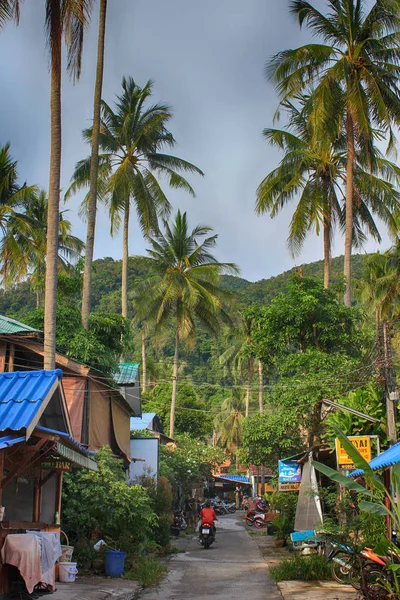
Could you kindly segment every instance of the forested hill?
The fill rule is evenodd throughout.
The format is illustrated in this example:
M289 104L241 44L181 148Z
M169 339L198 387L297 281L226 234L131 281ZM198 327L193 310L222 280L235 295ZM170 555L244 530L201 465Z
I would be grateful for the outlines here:
M277 276L255 282L250 282L243 278L232 276L223 276L223 287L233 292L242 306L250 305L254 303L267 303L285 289L293 273L301 268L304 275L323 278L323 260L295 267ZM120 312L121 262L110 258L104 258L94 262L93 291L93 309L98 312ZM0 295L0 314L23 320L25 314L36 307L36 297L30 286L29 282L25 282ZM138 259L131 258L129 268L129 286L132 287L137 280L141 279L145 276L145 272ZM343 273L343 256L332 259L332 282L340 281ZM358 279L361 275L366 255L353 255L353 278Z

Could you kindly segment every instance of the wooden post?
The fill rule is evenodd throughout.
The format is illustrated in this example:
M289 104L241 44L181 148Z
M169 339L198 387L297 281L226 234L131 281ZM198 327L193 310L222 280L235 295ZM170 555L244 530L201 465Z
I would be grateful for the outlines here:
M9 347L9 353L8 368L8 372L13 372L14 370L14 364L15 348L14 344L10 344Z
M386 515L385 519L386 523L386 535L389 542L391 541L392 537L392 532L391 519L390 515ZM388 467L384 472L384 484L386 489L390 494L390 482L391 484L390 470ZM391 506L389 498L386 495L385 500L385 504L387 509L391 510Z
M0 451L0 507L2 504L2 490L3 492L2 484L4 468L4 464L5 452L4 450L2 451Z
M62 492L63 471L61 471L57 473L56 493L55 500L55 515L58 515L58 519L55 517L54 521L60 523L61 508Z
M7 347L7 343L4 341L0 341L0 372L4 372L5 371L6 353Z
M33 522L40 522L41 494L41 488L40 484L41 476L41 471L39 470L35 479L34 486L33 509L33 519L32 517Z

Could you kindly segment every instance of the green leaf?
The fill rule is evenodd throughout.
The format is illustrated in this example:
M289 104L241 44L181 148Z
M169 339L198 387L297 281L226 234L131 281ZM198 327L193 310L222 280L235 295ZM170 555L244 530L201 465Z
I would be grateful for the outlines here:
M343 475L337 471L317 461L313 461L312 464L316 469L324 474L334 481L343 485L346 489L354 491L370 497L374 497L373 493L368 490L364 487L353 480Z
M359 507L360 509L375 515L385 516L389 515L393 518L393 513L382 504L377 503L364 500L359 501Z

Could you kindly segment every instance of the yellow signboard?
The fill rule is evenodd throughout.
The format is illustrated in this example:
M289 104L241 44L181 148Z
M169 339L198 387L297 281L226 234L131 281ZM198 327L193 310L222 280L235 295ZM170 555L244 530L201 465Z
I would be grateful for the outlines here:
M348 439L368 463L371 459L371 443L370 436L349 436ZM348 455L338 438L336 438L336 448L337 462L338 468L343 469L354 469L354 464L352 460Z

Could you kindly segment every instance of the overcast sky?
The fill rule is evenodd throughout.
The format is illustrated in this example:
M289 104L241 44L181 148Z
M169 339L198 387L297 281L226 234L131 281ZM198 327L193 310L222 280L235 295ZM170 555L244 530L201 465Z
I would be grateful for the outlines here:
M255 190L264 176L279 163L280 156L262 140L262 129L271 125L277 102L275 90L265 79L263 71L266 60L277 51L302 44L309 39L307 32L301 32L288 12L288 0L114 0L109 0L108 7L103 98L112 104L124 76L131 76L142 86L149 78L155 81L154 100L170 103L175 115L169 126L178 143L175 154L196 164L205 172L205 178L189 177L198 196L194 199L174 190L167 193L174 207L187 211L190 224L207 223L219 233L218 256L221 260L235 262L240 266L242 276L250 280L270 277L299 264L322 258L322 238L311 233L300 256L293 260L285 246L292 206L273 221L268 216L257 217L254 212ZM48 62L44 38L44 0L34 0L23 3L20 27L8 24L0 34L0 144L10 140L14 157L18 160L21 179L47 188L49 156L49 85ZM96 2L92 23L86 35L82 79L74 87L64 76L63 87L63 137L62 188L67 188L76 161L88 155L88 148L81 140L81 130L91 124L96 57L98 6ZM100 206L96 236L95 256L121 258L121 237L110 238L107 212ZM81 199L77 196L67 204L76 235L85 240L87 226L76 216ZM130 235L130 254L143 254L147 246L133 217ZM343 239L335 239L334 255L342 254ZM372 242L365 247L369 252L378 247Z

